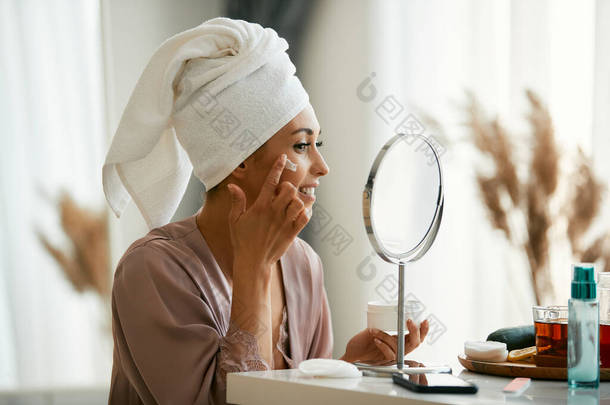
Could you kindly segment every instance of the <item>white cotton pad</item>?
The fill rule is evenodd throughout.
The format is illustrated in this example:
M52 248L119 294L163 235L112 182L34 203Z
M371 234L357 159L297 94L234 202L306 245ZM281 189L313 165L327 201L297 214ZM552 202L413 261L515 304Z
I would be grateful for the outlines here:
M508 354L507 346L506 343L491 341L480 342L478 341L466 341L464 344L464 351L467 357L472 360L495 362L502 362L506 361Z
M286 159L286 163L285 167L290 170L292 171L296 171L297 165L291 161L287 158Z
M354 365L346 361L334 359L311 359L303 361L299 364L298 368L300 372L308 376L317 377L344 378L354 378L362 376L362 372Z

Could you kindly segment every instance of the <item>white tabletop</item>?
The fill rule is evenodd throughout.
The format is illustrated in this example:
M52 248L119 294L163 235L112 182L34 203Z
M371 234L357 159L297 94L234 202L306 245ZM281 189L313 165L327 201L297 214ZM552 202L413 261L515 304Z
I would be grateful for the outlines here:
M477 385L479 389L477 394L424 394L412 392L393 383L391 378L365 377L353 379L314 378L303 375L296 369L233 373L228 375L227 390L227 402L231 404L247 405L302 404L339 404L344 403L352 405L367 404L383 405L388 404L507 404L564 404L577 405L610 404L610 382L602 383L598 390L587 390L569 391L565 381L551 381L533 380L527 391L519 397L512 397L503 393L502 389L512 378L477 374L461 369L454 369L454 374Z

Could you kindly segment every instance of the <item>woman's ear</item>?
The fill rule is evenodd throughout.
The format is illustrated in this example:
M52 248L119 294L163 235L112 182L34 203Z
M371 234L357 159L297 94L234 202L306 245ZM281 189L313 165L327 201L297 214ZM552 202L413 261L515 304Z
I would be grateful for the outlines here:
M247 173L255 170L258 165L258 160L263 149L261 146L260 148L250 155L243 161L233 170L231 174L237 179L242 180L245 178Z
M231 174L236 178L239 179L243 179L249 167L249 162L245 161L243 161L240 165L233 170Z

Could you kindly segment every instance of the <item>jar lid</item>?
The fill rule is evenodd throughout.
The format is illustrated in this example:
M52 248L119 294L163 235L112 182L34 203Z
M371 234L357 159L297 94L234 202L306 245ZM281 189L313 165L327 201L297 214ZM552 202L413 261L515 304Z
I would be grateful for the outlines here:
M397 312L398 305L398 301L392 301L388 302L384 301L369 301L367 307L367 312ZM415 313L424 309L423 305L420 301L416 300L405 300L404 303L405 312L410 313Z

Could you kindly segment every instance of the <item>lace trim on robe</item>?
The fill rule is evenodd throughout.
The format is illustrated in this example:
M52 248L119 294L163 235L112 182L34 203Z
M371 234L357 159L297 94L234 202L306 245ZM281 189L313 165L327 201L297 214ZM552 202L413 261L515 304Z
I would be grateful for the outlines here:
M231 322L226 335L220 339L220 350L216 372L222 386L226 388L226 373L260 370L270 370L271 368L265 360L260 355L257 341L255 336L249 332L239 328L235 323Z
M283 309L283 314L282 321L280 329L280 335L278 341L276 345L277 350L281 353L289 368L295 368L294 362L288 354L290 350L289 342L288 327L287 310L285 305Z
M255 336L249 332L238 328L236 324L231 322L226 335L220 339L220 352L218 358L218 363L216 373L221 383L222 387L226 387L226 374L233 372L239 372L261 370L268 370L272 369L269 365L260 355L257 341ZM276 345L277 350L281 353L289 368L294 368L294 363L288 354L290 350L289 343L287 310L284 305L279 339Z

